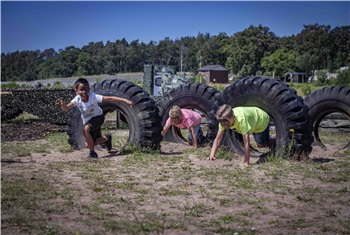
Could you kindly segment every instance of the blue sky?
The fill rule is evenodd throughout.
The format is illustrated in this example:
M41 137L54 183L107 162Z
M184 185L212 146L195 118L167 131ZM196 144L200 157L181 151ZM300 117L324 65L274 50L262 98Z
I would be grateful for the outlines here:
M1 52L5 53L26 50L43 50L53 48L57 51L68 46L82 47L90 42L113 42L124 37L129 43L134 40L147 43L152 40L158 42L166 37L173 40L188 36L196 36L200 33L209 33L213 36L223 32L230 36L245 29L251 25L257 26L260 24L267 27L278 36L287 36L296 35L303 29L303 25L313 24L328 25L333 27L350 25L350 1L329 2L325 1L313 1L309 2L299 1L244 1L176 1L172 2L168 1L106 1L102 2L92 1L40 1L36 2L26 1L1 1Z

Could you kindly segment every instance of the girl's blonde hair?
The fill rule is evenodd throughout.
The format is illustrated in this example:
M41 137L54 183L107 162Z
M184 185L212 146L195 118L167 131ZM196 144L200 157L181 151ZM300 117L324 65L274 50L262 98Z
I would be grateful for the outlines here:
M231 118L233 117L233 113L232 108L230 105L225 104L221 106L220 106L217 111L215 116L218 120L221 119L226 119Z
M182 114L181 109L179 106L174 106L170 109L169 113L169 117L172 119L176 119L181 118Z

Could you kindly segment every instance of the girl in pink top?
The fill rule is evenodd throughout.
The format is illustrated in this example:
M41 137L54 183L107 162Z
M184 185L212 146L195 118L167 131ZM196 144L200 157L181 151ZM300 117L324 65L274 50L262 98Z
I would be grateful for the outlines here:
M194 111L187 109L182 109L178 106L174 106L170 109L169 114L169 118L168 118L161 134L164 136L170 127L173 125L181 129L186 128L189 130L188 141L189 144L192 145L197 148L203 138L203 133L200 126L202 119L201 115L198 113Z

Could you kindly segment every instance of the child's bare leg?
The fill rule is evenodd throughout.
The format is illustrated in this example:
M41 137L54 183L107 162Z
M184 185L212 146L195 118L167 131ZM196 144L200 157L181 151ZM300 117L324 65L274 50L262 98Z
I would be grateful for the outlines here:
M96 145L98 145L106 142L107 140L107 138L105 137L99 137L101 138L97 138L95 144Z
M261 144L257 143L257 147L260 148L268 147L270 148L274 147L276 143L276 139L272 138L271 138L268 143L264 144Z
M90 152L94 152L94 142L92 137L90 133L90 127L87 125L85 125L83 131L86 142L87 148L89 148Z

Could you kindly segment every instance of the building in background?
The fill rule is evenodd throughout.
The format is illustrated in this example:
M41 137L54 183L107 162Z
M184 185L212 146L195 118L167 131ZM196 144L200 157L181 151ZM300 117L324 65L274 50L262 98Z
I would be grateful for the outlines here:
M200 68L198 71L202 73L204 78L205 79L207 84L214 83L228 83L228 77L229 71L222 66L220 65L207 65L205 66Z

